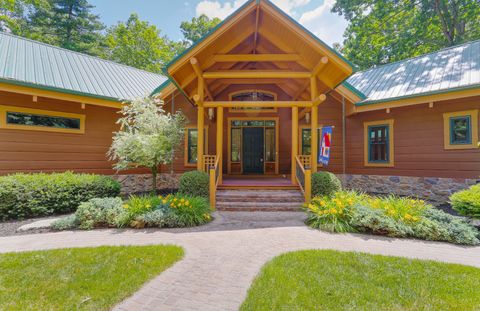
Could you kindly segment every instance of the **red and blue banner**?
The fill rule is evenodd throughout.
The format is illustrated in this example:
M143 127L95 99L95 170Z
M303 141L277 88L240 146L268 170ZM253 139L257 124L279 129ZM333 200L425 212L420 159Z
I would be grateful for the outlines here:
M332 134L333 128L332 126L322 127L322 131L320 139L320 151L318 157L318 163L322 163L325 166L327 166L329 162L332 139Z

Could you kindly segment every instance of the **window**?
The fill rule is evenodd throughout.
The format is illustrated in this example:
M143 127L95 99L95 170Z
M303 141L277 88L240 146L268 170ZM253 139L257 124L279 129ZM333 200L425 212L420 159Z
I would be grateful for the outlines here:
M25 108L18 107L0 106L0 128L24 130L57 132L68 133L84 133L84 127L85 115L67 113Z
M308 127L302 127L300 130L300 154L305 155L310 155L311 153L311 129ZM318 146L320 146L321 137L321 127L316 131L318 132L318 136L317 136L319 141ZM320 147L318 149L318 155L320 151Z
M230 101L275 101L277 97L274 93L267 91L251 90L246 91L242 91L233 93L229 95ZM244 112L252 111L259 112L257 111L266 112L275 112L277 108L265 107L235 107L230 109L230 111L235 112Z
M393 166L394 161L393 144L393 119L388 120L377 121L364 123L364 129L365 133L364 142L365 156L364 154L365 162L365 166L372 166L389 167Z
M185 166L192 166L196 165L198 157L197 149L198 137L198 132L197 128L186 128L185 155ZM208 129L206 126L204 129L204 154L208 154Z
M242 137L242 129L240 128L232 128L231 131L231 162L241 162L241 157Z
M444 145L445 149L461 149L476 148L478 143L478 110L472 110L468 111L465 111L449 113L444 113Z

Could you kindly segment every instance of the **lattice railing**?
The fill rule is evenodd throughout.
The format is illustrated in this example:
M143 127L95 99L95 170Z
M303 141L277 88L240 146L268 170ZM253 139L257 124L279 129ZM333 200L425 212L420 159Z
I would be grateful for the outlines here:
M300 162L304 168L310 168L311 164L311 156L309 155L298 155Z
M305 202L309 203L311 199L311 177L310 160L310 156L303 156L299 155L301 156L296 156L296 179L300 187L303 194L304 194Z
M216 191L220 180L221 175L220 156L216 155L205 155L204 158L205 168L209 175L209 190L210 204L212 208L215 208L216 202Z
M216 155L204 155L204 168L207 173L210 169L210 168L214 166L216 161L217 157Z

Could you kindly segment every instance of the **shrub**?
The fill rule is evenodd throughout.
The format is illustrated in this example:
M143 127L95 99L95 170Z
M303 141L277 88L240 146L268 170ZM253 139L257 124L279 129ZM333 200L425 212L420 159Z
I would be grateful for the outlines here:
M342 189L341 183L337 176L332 173L328 172L318 172L312 174L312 196L328 196L333 194L333 193Z
M105 197L118 196L120 192L120 184L109 177L89 174L75 174L71 172L62 173L46 174L42 173L38 174L16 174L0 177L0 220L19 219L65 213L71 212L76 210L80 203L96 197Z
M211 209L209 205L208 200L203 197L185 196L181 194L174 196L170 196L168 202L173 210L176 217L177 227L189 227L204 224L211 220Z
M162 206L154 210L139 216L135 219L137 227L156 227L160 228L163 227L177 227L177 221L176 216L172 210L168 207Z
M472 186L468 189L454 193L450 198L450 202L454 210L455 210L462 215L476 218L480 218L480 184Z
M364 194L359 194L353 191L339 191L330 196L317 197L313 198L312 202L306 206L308 216L306 222L306 223L312 227L332 232L345 232L354 231L353 227L350 225L351 209L353 205L364 200L365 198Z
M95 198L81 204L76 211L75 215L79 223L79 228L88 230L97 227L102 227L109 226L114 227L118 226L118 219L123 218L124 210L122 206L122 199L117 197L115 198Z
M124 213L120 219L119 217L117 224L121 227L127 226L131 226L136 227L136 225L132 223L137 217L146 213L152 211L157 208L157 206L161 204L161 197L152 195L137 196L135 195L130 197L128 201L123 205Z
M414 222L418 221L425 210L429 208L425 201L406 197L400 197L392 195L382 197L376 197L368 196L366 202L367 206L371 208L380 210L381 212L389 217L398 221L409 222Z
M356 205L353 209L352 217L350 222L353 227L359 231L363 232L367 232L380 235L385 235L393 237L405 237L413 235L413 230L407 225L402 222L388 216L380 209L375 209L362 205Z
M66 217L61 218L52 223L51 227L55 230L68 230L77 228L79 226L79 222L78 219L75 214L73 214Z
M190 171L185 173L180 177L179 184L179 193L190 196L196 196L208 198L209 194L209 176L206 172L196 171Z

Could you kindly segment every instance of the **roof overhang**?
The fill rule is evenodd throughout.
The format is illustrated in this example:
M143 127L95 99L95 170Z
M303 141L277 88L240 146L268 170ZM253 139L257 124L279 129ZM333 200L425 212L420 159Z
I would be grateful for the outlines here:
M177 89L191 99L198 93L198 75L205 79L206 97L213 100L232 85L243 85L250 89L258 79L268 79L272 84L282 88L294 100L310 99L310 76L317 77L319 92L324 93L334 88L352 74L353 67L348 61L270 2L266 0L250 0L217 26L206 36L168 64L164 71L172 83L165 83L153 93L161 93L161 98L165 98Z

